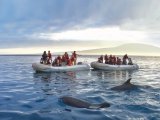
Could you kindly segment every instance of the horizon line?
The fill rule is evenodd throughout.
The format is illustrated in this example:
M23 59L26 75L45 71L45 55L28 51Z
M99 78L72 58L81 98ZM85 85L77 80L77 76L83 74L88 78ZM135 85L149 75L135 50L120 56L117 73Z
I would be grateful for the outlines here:
M0 54L0 56L41 56L41 54ZM160 55L135 55L135 54L128 54L129 56L135 56L135 57L160 57ZM102 55L102 54L80 54L81 56L99 56ZM113 54L117 56L123 56L122 54ZM60 54L55 54L51 56L56 56ZM109 53L108 55L110 55ZM104 55L104 54L103 54Z

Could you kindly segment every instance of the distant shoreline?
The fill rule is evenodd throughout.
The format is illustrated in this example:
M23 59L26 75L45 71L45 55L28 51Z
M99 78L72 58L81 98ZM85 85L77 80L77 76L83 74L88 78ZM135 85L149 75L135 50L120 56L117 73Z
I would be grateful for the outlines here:
M160 56L160 47L158 47L146 44L133 43L130 43L126 44L120 45L116 47L102 48L95 49L81 50L76 50L77 52L77 54L84 56L98 56L106 54L108 55L113 54L111 55L122 56L125 54L128 54L130 56L147 56L156 57ZM17 53L19 52L17 51L13 53L10 52L10 53L5 52L1 53L0 52L0 56L40 56L43 54L38 51L34 53L31 52L33 51L27 52L29 53L25 52L27 53L21 51L21 53ZM55 56L64 54L65 50L64 52L53 52L52 54ZM69 53L69 55L74 51L67 51L67 50L65 51Z

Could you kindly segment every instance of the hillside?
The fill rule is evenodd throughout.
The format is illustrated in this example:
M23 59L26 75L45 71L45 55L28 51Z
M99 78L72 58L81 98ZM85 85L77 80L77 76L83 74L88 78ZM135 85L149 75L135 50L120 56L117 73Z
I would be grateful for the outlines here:
M135 55L145 55L156 56L160 56L160 49L159 47L151 46L153 45L141 44L137 44L133 43L135 44L126 44L115 47L109 48L94 49L90 50L78 51L79 54L87 54L94 55L105 54L109 54L122 55L128 53L126 54Z

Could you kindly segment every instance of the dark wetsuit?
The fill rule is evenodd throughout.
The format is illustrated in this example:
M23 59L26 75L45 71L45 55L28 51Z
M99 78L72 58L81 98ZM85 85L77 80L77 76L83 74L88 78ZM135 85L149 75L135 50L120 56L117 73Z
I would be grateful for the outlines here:
M42 56L43 61L46 61L47 59L47 54L44 53Z

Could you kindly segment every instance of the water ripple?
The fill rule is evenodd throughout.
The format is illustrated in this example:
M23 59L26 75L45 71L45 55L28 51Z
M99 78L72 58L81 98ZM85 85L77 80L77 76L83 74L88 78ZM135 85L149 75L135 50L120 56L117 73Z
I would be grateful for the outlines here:
M160 80L160 68L160 57L133 57L133 61L136 61L140 66L139 71L106 71L96 70L75 72L59 73L35 73L32 69L30 64L34 61L39 61L39 58L36 56L3 56L3 59L0 59L1 64L0 67L0 102L0 120L67 120L110 120L117 120L121 119L126 120L140 120L151 119L155 120L160 118ZM91 109L83 109L71 107L63 104L58 103L59 97L63 96L68 95L88 101L92 103L96 103L107 102L111 104L111 107L97 110ZM132 77L132 84L138 85L138 89L131 91L124 91L120 92L112 91L110 88L124 83L129 77ZM88 62L95 61L96 57L92 56L89 58L82 56L78 61L88 60Z

